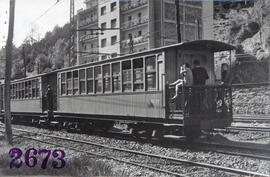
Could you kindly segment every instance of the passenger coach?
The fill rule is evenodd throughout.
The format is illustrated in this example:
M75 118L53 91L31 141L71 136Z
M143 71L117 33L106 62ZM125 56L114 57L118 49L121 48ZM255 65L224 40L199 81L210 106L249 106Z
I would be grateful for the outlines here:
M234 50L233 46L221 42L208 40L200 40L198 41L186 42L147 51L114 58L109 60L105 60L59 70L51 73L42 75L29 79L24 79L13 82L12 91L15 100L12 104L12 111L14 115L18 113L25 112L31 113L36 112L44 112L46 110L44 98L46 92L47 84L51 85L55 94L55 104L54 120L62 126L72 127L73 126L83 129L99 128L104 130L108 130L117 122L126 123L131 131L135 134L144 134L150 136L156 136L160 134L189 135L196 135L202 130L207 130L218 127L225 127L231 124L232 118L231 90L229 86L220 86L216 85L214 56L215 52L229 51ZM167 85L178 79L181 66L185 63L189 63L192 69L194 60L199 60L202 66L207 70L209 77L207 85L199 88L195 87L186 87L181 89L179 98L175 101L171 101L174 89L170 89ZM21 80L25 83L21 85Z

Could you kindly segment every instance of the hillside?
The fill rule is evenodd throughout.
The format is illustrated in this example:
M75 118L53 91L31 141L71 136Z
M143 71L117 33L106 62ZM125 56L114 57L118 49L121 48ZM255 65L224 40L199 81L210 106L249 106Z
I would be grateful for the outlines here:
M269 81L269 68L270 54L269 56L270 46L269 24L270 14L270 1L266 0L260 0L250 4L240 3L233 5L228 6L228 4L223 3L219 3L215 4L214 32L214 36L215 40L224 41L237 46L236 53L228 82L237 83L262 82L266 82ZM222 58L218 61L217 66L224 62L226 62L227 57L219 57Z
M47 32L42 40L35 42L30 39L26 39L22 45L18 47L13 46L13 52L12 79L21 78L25 76L25 68L26 70L26 76L30 76L39 73L45 73L57 69L62 68L68 65L69 55L68 57L69 49L69 24L67 24L62 27L56 26L51 32ZM0 64L1 70L0 76L3 77L4 69L4 64ZM4 48L0 52L1 59L5 54Z

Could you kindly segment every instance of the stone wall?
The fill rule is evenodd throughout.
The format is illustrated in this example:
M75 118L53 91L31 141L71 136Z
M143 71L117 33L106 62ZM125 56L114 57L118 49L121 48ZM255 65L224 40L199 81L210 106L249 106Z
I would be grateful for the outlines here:
M257 87L253 87L245 88L246 87L238 88L233 88L233 113L236 114L270 114L270 86L261 86Z

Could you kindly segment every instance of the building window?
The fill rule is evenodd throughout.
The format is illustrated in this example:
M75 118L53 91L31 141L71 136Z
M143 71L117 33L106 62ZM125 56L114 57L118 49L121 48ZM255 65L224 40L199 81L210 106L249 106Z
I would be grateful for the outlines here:
M128 16L128 21L131 22L132 18L132 16Z
M111 22L111 28L116 28L116 24L117 20L116 19L112 19Z
M112 36L111 39L111 45L112 45L116 44L117 40L117 36Z
M112 84L113 82L112 87L112 91L114 92L121 91L121 82L120 67L120 63L115 63L113 64L112 65Z
M117 53L112 53L111 56L112 58L117 57Z
M107 38L101 40L101 46L102 48L106 46L107 40L105 39Z
M111 3L111 11L117 10L116 9L116 2L112 2L114 3Z
M93 79L93 68L87 68L86 73L87 71L86 75L87 73L87 94L93 93L94 84Z
M141 18L142 14L140 13L138 13L138 22L141 23Z
M110 92L111 90L111 78L110 65L104 65L103 68L103 84L104 92Z
M101 58L103 60L107 59L107 55L102 55Z
M142 35L142 31L138 31L138 36L141 36Z
M106 6L102 6L104 7L101 7L101 15L105 15L106 13Z
M101 28L104 29L106 29L106 22L105 22L101 24Z

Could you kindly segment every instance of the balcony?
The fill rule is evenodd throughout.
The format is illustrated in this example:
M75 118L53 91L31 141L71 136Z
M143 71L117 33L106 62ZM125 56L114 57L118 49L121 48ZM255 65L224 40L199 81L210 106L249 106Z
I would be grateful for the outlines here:
M90 34L86 35L80 36L79 40L80 42L85 41L94 40L98 38L98 35L93 35Z
M97 15L96 17L90 18L91 17L84 19L86 20L80 20L79 23L79 27L86 26L90 24L97 23L98 21Z
M121 10L123 12L124 12L128 11L133 10L139 7L144 7L144 5L148 4L148 0L133 0L133 2L129 2L122 5Z
M148 36L141 36L133 38L133 46L139 45L144 43L148 42ZM126 48L130 47L130 40L128 39L129 40L125 40L121 41L121 48Z
M121 27L121 29L126 30L130 29L137 26L145 24L148 24L149 19L145 17L146 18L140 18L130 21L124 22Z

